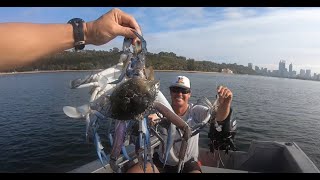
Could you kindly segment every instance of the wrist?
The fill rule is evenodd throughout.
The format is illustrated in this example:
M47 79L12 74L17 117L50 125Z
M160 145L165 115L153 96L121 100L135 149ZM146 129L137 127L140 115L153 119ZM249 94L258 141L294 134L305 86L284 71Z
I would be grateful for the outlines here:
M222 103L224 104L220 104L218 108L218 111L226 111L230 109L231 107L231 103Z
M88 41L88 24L89 23L85 22L84 21L83 26L84 38L85 44L89 44Z
M219 106L216 113L216 121L224 121L227 117L230 111L231 107L231 105L229 104L222 104L224 105L219 105Z
M84 38L85 44L93 44L92 41L91 35L90 34L92 33L90 33L92 30L91 31L92 27L92 22L86 22L83 24Z

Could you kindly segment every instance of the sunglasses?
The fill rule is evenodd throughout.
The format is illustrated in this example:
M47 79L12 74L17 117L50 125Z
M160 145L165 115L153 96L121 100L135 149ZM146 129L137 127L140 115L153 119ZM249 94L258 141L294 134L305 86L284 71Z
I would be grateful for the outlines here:
M180 93L181 91L182 94L186 94L190 93L190 89L188 89L177 87L170 87L170 91L174 93Z

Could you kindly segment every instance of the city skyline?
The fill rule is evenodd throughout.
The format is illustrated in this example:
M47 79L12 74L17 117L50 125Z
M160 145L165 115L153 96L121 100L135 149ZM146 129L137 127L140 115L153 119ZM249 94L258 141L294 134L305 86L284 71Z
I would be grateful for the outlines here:
M153 53L166 52L173 52L178 55L197 60L206 60L218 63L229 63L247 66L248 61L254 63L253 64L273 70L277 69L277 61L280 59L288 60L294 64L295 70L300 69L311 69L312 72L320 73L320 17L320 7L225 7L147 7L119 7L119 8L135 17L142 29L143 35L147 42L148 51ZM79 17L87 21L91 21L96 19L104 13L109 11L112 7L0 7L1 22L21 22L44 23L65 23L72 18ZM123 37L117 37L106 45L96 46L87 45L85 49L108 50L117 47L121 49L123 41Z
M295 70L292 68L294 67L292 63L288 64L287 65L285 60L280 60L278 65L278 69L276 70L270 70L264 67L255 66L251 63L248 63L248 67L252 69L259 75L266 76L270 76L286 78L295 78L309 80L315 80L319 81L320 79L320 74L318 73L313 72L309 69L305 69Z
M285 60L278 60L281 61L285 61L285 67L289 72L289 67L291 63L292 65L292 71L296 71L297 73L301 71L299 70L311 70L311 74L312 73L320 74L320 72L314 72L310 69L306 69L300 68L301 69L297 68L293 68L296 66L294 64ZM279 70L279 61L278 63L273 65L273 66L277 68L273 69L269 69L267 68L267 70L271 70L271 71L275 70ZM260 68L266 68L266 67L261 66L257 65L255 65L252 63L251 62L253 71L254 69L254 67L257 66ZM249 67L250 62L249 64L248 62L247 66Z

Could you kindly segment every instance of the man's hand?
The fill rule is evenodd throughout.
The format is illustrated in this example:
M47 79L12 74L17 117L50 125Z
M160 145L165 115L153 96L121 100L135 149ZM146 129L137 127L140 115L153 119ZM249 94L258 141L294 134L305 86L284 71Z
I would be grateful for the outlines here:
M158 114L150 114L148 117L149 121L150 119L150 123L153 127L154 126L160 121L160 118L156 115Z
M219 98L219 103L220 105L225 104L229 104L231 105L233 95L231 91L231 90L224 86L219 86L217 87L217 91Z
M224 86L218 86L217 89L218 96L219 100L218 102L219 104L216 116L216 120L218 121L222 121L226 119L230 111L231 104L233 96L233 92L232 94L231 90Z
M116 37L120 35L125 37L132 38L134 39L133 44L137 43L139 40L133 32L134 31L141 35L141 30L139 25L133 16L130 15L124 12L117 8L114 8L107 13L103 15L99 18L97 20L86 23L84 27L86 45L87 44L101 45L110 41Z

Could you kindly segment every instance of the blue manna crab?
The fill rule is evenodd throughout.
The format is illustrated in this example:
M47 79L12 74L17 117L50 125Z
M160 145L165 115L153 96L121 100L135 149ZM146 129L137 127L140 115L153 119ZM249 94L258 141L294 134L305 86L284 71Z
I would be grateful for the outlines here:
M76 79L71 82L71 89L88 87L92 87L89 103L78 107L64 106L63 110L66 115L72 118L86 118L86 139L92 138L99 158L104 167L108 161L114 172L121 172L119 165L117 163L117 159L121 152L129 161L131 159L127 154L124 144L127 133L132 131L132 124L138 124L138 137L134 143L136 147L136 153L140 162L143 166L145 171L147 161L150 162L153 168L150 139L150 134L153 133L160 139L163 144L164 152L163 157L168 157L173 141L171 137L172 129L179 128L183 133L181 147L179 155L179 171L183 168L184 158L188 143L188 139L202 127L205 123L199 125L192 129L188 125L185 121L175 114L170 104L159 89L160 83L154 79L152 68L146 68L145 63L147 50L146 47L146 42L142 36L135 32L142 44L133 46L133 52L129 49L132 44L132 39L124 38L123 47L123 52L120 56L119 63L112 67L92 75L87 76L83 79ZM110 118L115 119L114 136L109 133L110 144L112 148L110 156L107 156L102 145L100 137L97 131L100 123L104 122ZM147 116L152 112L157 112L162 114L170 123L168 130L168 138L164 140L157 133L148 123Z

